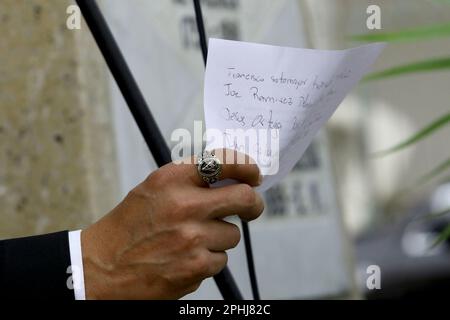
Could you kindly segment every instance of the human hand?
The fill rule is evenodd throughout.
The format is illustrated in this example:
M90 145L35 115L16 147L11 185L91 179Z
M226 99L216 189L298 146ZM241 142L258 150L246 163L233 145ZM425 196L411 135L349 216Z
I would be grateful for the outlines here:
M82 232L81 236L86 293L87 299L177 299L196 290L204 279L214 276L224 268L227 262L226 250L233 248L240 242L240 232L237 226L222 219L235 214L247 221L255 219L262 213L264 206L262 199L252 188L262 183L258 167L245 155L246 164L237 164L222 159L222 172L220 179L230 178L239 181L239 184L216 188L210 188L199 176L195 164L169 164L152 173L146 180L133 189L119 205L103 218ZM226 155L237 155L235 151L226 150Z

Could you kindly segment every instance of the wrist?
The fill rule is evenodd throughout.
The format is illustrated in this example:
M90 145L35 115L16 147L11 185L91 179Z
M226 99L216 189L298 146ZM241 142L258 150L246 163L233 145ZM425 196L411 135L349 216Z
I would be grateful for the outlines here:
M85 290L86 300L95 300L104 298L105 286L108 282L107 277L107 267L103 261L102 257L106 252L101 253L101 246L99 246L97 237L91 225L91 227L81 232L81 237L82 257L84 273Z

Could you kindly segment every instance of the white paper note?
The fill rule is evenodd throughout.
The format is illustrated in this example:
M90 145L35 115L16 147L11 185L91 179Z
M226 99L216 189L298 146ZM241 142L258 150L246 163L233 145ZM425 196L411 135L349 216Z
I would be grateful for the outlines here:
M210 39L208 59L205 77L204 98L205 119L208 139L207 149L220 148L234 149L249 154L258 164L265 179L259 191L267 190L288 174L299 160L316 134L325 124L348 93L368 71L384 47L384 43L371 44L347 50L331 51L293 48L215 39ZM258 140L238 140L229 133L237 133L236 129L240 129ZM217 133L221 134L223 138L219 139Z

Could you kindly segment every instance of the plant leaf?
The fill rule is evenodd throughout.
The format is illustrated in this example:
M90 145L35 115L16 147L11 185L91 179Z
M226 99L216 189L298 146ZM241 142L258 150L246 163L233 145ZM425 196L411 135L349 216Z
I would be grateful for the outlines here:
M419 179L419 184L423 184L429 181L433 178L441 173L447 171L445 170L450 169L450 158L449 158L434 169Z
M400 150L405 148L427 137L431 134L438 130L443 128L446 124L450 123L450 113L447 113L436 120L415 134L411 137L400 143L386 150L375 153L375 156L384 156Z
M450 182L450 176L448 176L440 180L442 184L445 183L446 183Z
M406 74L422 72L437 71L448 69L450 69L450 56L445 58L439 58L421 61L409 64L394 67L378 72L373 73L364 78L364 81L370 81L385 78L403 75Z
M402 41L414 41L422 39L429 39L431 38L449 36L450 34L450 24L446 24L444 25L436 25L392 32L372 33L367 34L363 34L351 36L351 39L355 41L372 42L380 42L387 41L385 42Z
M450 208L449 208L442 211L433 213L430 213L420 218L429 219L434 219L445 216L446 215L450 213Z
M450 0L436 0L434 1L440 2L444 4L450 4Z
M432 245L431 245L429 249L433 249L434 248L438 245L450 238L450 224L446 226L446 227L439 235L435 240Z

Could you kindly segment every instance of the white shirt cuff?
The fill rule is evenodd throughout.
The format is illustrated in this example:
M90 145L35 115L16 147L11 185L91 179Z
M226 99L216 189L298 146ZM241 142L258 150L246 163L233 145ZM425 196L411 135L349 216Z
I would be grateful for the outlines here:
M85 292L84 275L82 255L81 242L81 230L69 232L69 244L71 264L71 268L75 300L86 300Z

